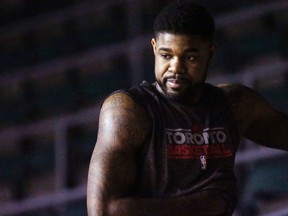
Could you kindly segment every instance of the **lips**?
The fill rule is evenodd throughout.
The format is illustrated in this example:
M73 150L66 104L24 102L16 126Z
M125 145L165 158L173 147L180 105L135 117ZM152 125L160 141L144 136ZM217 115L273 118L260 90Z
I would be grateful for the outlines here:
M179 89L183 87L183 85L186 85L187 84L187 80L186 80L182 78L176 77L177 78L173 77L169 77L171 78L167 78L167 87L169 87L173 89Z

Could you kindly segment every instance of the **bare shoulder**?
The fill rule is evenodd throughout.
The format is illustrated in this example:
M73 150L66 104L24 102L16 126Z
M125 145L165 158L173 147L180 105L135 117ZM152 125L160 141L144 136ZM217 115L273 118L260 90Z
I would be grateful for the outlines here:
M109 108L126 109L133 108L137 108L138 105L136 103L129 95L123 92L117 92L110 95L110 96L106 98L102 106L102 110L105 110L106 108L111 109Z
M227 100L230 105L241 134L245 137L259 144L270 147L275 148L281 149L288 150L287 142L288 136L288 118L287 114L283 113L271 106L269 102L262 97L262 96L252 89L238 84L222 84L218 86L223 90L223 91L227 97Z
M265 98L261 96L258 92L251 88L241 84L235 83L225 83L221 84L218 84L217 87L221 88L229 101L229 102L233 102L240 105L244 105L257 106L261 106L265 105L266 106L271 107Z
M259 106L266 106L270 107L269 103L257 92L253 89L238 83L223 83L225 84L220 84L216 86L220 88L223 90L223 91L228 100L228 101L232 107L237 108L235 107L241 108L241 109L245 107L245 111Z
M225 95L233 113L236 120L241 133L243 133L249 126L252 122L264 116L270 115L268 114L275 111L273 108L264 97L263 97L257 92L253 89L243 85L235 83L226 83L217 85L217 87L221 88Z
M97 145L101 145L103 143L113 145L120 145L130 147L132 144L135 148L138 145L142 144L148 133L149 129L149 120L144 110L127 94L122 92L118 92L111 95L105 100L101 108L99 120L99 125L98 134Z
M250 99L253 97L261 97L255 90L244 85L237 83L220 83L222 84L218 84L217 87L221 88L226 96L229 97L239 96L242 98L238 98L241 99L245 99L243 98L242 97L245 97L246 99ZM246 98L247 97L249 98Z
M137 103L135 101L132 97L127 94L123 92L118 92L109 96L104 102L101 108L100 115L100 119L102 115L105 115L105 117L113 117L113 118L109 120L121 120L119 123L129 121L136 122L140 121L140 122L148 120L146 113L142 107ZM117 117L117 118L114 119L114 117Z

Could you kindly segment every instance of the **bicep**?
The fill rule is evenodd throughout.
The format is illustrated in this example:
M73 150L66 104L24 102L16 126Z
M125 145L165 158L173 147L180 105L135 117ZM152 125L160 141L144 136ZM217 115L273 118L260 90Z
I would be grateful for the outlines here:
M144 113L132 100L130 97L122 93L118 93L109 97L102 106L99 119L99 127L97 141L90 163L88 179L87 198L88 211L93 212L97 212L106 211L109 201L118 197L122 197L129 196L133 192L136 176L137 178L137 165L136 158L139 150L147 135L148 122ZM99 215L94 213L89 215Z

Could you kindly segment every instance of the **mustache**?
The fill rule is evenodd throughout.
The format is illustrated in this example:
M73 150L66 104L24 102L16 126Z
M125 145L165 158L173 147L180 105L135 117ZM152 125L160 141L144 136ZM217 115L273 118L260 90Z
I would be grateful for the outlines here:
M189 81L191 80L187 78L187 77L180 74L172 74L174 75L169 75L163 78L166 80L171 79L182 80Z

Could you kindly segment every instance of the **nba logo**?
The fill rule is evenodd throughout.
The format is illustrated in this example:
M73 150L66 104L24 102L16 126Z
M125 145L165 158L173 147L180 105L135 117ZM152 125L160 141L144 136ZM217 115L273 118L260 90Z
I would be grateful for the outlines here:
M207 166L207 162L206 157L205 155L201 155L200 158L201 168L202 170L206 170Z

